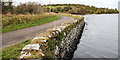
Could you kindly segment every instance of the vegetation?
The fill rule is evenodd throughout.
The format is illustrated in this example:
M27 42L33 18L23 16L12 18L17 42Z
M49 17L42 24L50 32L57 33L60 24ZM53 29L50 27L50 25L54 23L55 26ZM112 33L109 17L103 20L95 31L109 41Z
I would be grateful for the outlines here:
M2 60L9 60L11 58L18 58L19 55L22 49L25 45L30 44L31 40L32 39L28 40L27 40L14 45L7 47L2 49Z
M59 16L51 14L46 14L44 13L48 10L46 9L44 9L43 6L34 2L30 2L18 5L19 6L13 6L13 2L9 1L7 2L2 2L2 8L3 6L2 11L2 15L3 13L2 18L2 32L4 32L2 33L11 31L24 28L34 26L43 24L54 21L60 18Z
M41 15L39 14L33 15L35 14L31 15L32 14L26 15L11 15L7 14L9 15L3 15L2 18L2 25L3 23L2 29L3 27L2 32L6 32L15 30L24 28L34 26L43 24L54 21L60 18L59 16L51 14L45 14Z
M13 12L13 5L12 7L13 2L9 2L11 1L7 2L2 2L2 14L6 14L10 12ZM0 0L0 2L1 2L1 1ZM7 6L7 4L8 4L8 5Z
M38 4L34 2L30 2L18 5L19 6L15 6L11 5L14 3L12 2L2 2L2 8L3 6L2 11L2 13L5 14L9 13L14 14L29 14L27 13L32 14L40 14L45 12L49 12L50 7L51 8L51 12L59 13L60 12L64 13L77 14L82 14L80 15L89 14L105 14L118 13L118 10L116 9L100 8L99 8L92 6L85 5L79 4L51 4L49 9L49 5L44 5Z
M52 39L48 39L46 51L45 54L46 52L45 57L46 59L50 59L53 58L54 54L54 49L55 51L56 46L59 46L64 36L62 31L60 34L52 37Z
M83 5L79 4L52 4L51 7L52 7L51 11L54 12L59 13L60 12L64 13L77 14L82 14L80 15L89 14L106 14L119 13L117 9L113 9L103 8L99 8L92 6ZM48 5L46 5L44 6L48 8L46 9L49 9ZM54 7L54 8L53 9L53 7Z
M2 14L8 14L6 13L17 14L40 14L45 12L46 11L43 7L43 6L34 2L30 2L18 5L19 6L15 6L11 5L14 3L12 2L2 2ZM8 4L8 5L7 6L7 4Z
M80 17L76 15L64 14L57 14L60 15L66 16L74 18L74 20Z
M65 16L69 16L74 17L78 19L78 22L77 23L67 22L68 23L72 23L72 24L66 27L63 31L58 34L54 36L52 36L52 38L47 40L47 44L46 42L47 45L45 53L45 59L48 59L51 58L49 59L53 58L54 54L54 51L56 47L56 45L59 46L62 40L65 36L67 36L68 33L69 35L69 33L73 28L73 27L77 26L74 24L78 24L81 20L82 22L83 18L79 18L78 16L67 15ZM14 58L18 58L23 47L26 46L26 45L31 43L31 39L29 40L27 40L14 45L7 47L3 49L2 50L2 58L3 60L6 59ZM66 32L66 35L65 34L64 36L64 32ZM63 25L66 24L65 22ZM35 58L36 58L36 57L35 56Z
M68 35L72 29L84 19L82 16L82 18L77 16L75 17L79 17L77 19L78 21L73 23L74 22L66 22L69 23L71 23L68 27L67 25L64 30L58 34L54 36L50 39L47 41L46 55L45 56L46 59L53 58L54 54L54 50L55 50L57 45L58 47L61 43L62 39ZM64 31L66 34L67 35L64 35ZM71 16L73 15L69 15L67 16ZM65 24L66 24L66 23L65 23Z
M29 14L27 13L34 14L39 14L45 12L45 10L42 5L34 3L28 2L29 3L22 4L18 5L20 6L14 7L13 12L15 14Z
M45 12L49 12L49 8L50 9L48 5L45 5L43 6L39 4L33 3L28 2L30 3L21 4L17 6L12 6L12 3L14 2L2 2L2 8L3 6L2 11L3 15L2 16L2 31L3 33L6 32L15 30L24 28L34 26L43 24L54 21L60 18L59 16L51 14L44 14ZM79 4L52 4L51 7L51 12L59 13L63 13L78 14L84 15L85 14L105 14L118 13L117 9L100 8L99 8L92 6L87 6ZM68 26L60 33L54 36L50 39L48 39L46 44L47 44L45 57L46 59L49 58L53 58L54 51L56 47L56 45L59 46L63 38L65 37L63 32L66 32L66 35L70 33L69 32L77 25L75 24L81 23L79 22L85 18L79 18L79 16L68 15L60 14L61 15L72 17L75 19L79 20L78 21L77 23L73 23L69 26ZM3 60L9 59L12 58L17 58L19 56L20 52L24 46L31 43L31 40L27 40L22 42L21 42L17 44L7 47L2 49L2 56ZM8 5L5 4L9 3L8 4Z

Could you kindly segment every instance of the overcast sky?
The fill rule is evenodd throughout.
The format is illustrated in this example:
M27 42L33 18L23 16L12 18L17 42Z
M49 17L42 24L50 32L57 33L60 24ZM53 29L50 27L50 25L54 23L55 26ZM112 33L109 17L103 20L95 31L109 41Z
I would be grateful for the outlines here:
M50 0L51 2L51 4L70 4L68 3L73 4L81 4L88 5L92 6L92 5L97 7L101 7L112 8L118 8L118 3L120 0ZM18 4L19 2L23 3L28 2L35 2L43 4L48 4L49 2L49 0L12 0Z

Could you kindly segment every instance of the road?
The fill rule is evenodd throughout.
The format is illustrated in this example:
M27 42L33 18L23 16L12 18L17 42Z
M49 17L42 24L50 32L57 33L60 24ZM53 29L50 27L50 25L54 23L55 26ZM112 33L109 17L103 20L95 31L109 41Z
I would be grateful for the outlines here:
M75 20L71 17L63 16L59 15L61 18L58 20L48 23L41 25L30 27L26 28L13 31L5 33L2 34L2 48L12 45L18 43L22 41L26 41L25 40L33 38L37 35L41 33L43 33L47 30L54 27L56 25L57 26L66 21Z

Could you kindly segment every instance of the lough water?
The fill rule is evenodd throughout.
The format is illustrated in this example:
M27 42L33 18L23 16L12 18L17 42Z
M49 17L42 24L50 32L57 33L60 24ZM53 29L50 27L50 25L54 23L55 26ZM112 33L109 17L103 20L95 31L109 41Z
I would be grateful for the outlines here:
M85 17L85 21L87 22L83 32L83 36L81 37L80 42L78 45L77 49L74 53L73 59L74 58L118 58L118 14L103 14L99 15L86 15Z

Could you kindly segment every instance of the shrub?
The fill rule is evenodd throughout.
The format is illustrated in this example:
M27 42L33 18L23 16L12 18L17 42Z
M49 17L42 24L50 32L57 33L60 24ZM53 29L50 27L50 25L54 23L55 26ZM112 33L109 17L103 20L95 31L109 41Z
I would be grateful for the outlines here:
M81 10L77 10L77 13L83 15L89 13L84 9L79 9Z
M57 12L61 12L62 11L62 7L57 7Z
M16 7L14 7L14 13L17 14L27 14L25 13L35 14L44 12L44 8L39 4L37 4L33 2L34 3L28 2L30 3L21 4Z
M75 9L77 8L70 10L69 13L74 14L79 14L83 15L89 13L84 9L77 9L79 8Z
M9 13L13 13L13 8L12 3L14 2L2 2L2 13L5 14Z
M63 11L68 11L72 9L72 7L68 7L70 6L62 8L65 10Z
M92 10L90 10L89 13L92 14L95 12Z

